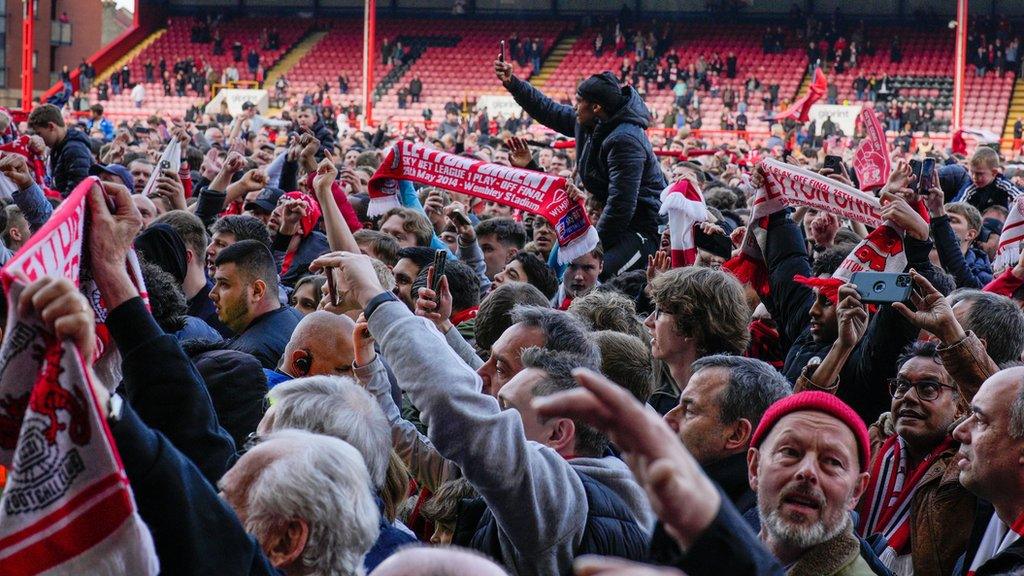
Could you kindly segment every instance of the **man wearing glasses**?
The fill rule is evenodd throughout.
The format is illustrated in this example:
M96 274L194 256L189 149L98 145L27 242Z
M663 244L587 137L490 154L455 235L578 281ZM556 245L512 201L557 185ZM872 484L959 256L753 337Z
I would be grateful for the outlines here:
M971 526L962 519L973 517L977 503L976 497L959 483L958 455L959 443L950 435L983 381L999 369L986 352L986 340L964 329L949 302L922 276L912 271L915 289L911 299L912 308L899 302L892 307L930 337L910 344L897 362L897 376L887 381L891 398L890 411L869 428L872 446L871 480L859 506L858 533L872 543L882 563L897 574L951 574L970 537ZM842 385L837 376L865 330L868 313L851 284L840 286L837 305L838 337L827 355L813 371L812 382L805 371L795 389L825 389L835 394ZM1012 331L1018 318L1010 307L1001 315L1002 329Z

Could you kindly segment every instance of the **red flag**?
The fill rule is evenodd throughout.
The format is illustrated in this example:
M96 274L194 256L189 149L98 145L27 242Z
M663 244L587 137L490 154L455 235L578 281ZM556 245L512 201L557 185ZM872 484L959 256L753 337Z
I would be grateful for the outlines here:
M802 123L809 121L809 112L812 105L820 99L825 93L828 87L828 83L826 78L820 67L815 69L815 77L813 82L805 95L796 101L785 111L772 117L775 120L780 120L791 117L796 117L797 121Z

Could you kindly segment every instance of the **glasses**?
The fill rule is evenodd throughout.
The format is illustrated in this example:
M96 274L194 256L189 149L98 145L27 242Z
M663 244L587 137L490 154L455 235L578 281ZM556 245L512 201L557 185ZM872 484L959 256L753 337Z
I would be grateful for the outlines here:
M893 398L902 398L912 387L916 390L917 397L922 401L930 402L937 399L943 388L948 388L955 391L955 387L935 381L927 380L923 380L916 382L912 382L904 378L898 377L889 379L888 383L890 393Z
M237 453L237 456L240 457L257 446L264 439L255 431L248 434L242 447Z

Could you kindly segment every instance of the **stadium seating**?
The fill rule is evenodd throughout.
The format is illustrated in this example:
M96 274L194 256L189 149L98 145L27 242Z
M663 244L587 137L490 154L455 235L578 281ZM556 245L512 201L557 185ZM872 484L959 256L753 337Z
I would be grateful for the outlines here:
M952 117L952 70L954 66L954 33L946 28L922 30L888 27L872 27L866 36L878 47L874 55L858 54L856 68L845 71L841 74L830 74L829 80L836 83L839 93L839 101L858 102L852 85L855 78L862 73L868 78L873 72L878 79L887 74L899 87L899 99L922 103L930 101L936 105L936 118L939 132L946 132ZM973 67L968 66L967 76L964 121L964 126L1001 134L1008 109L1014 78L991 73L982 78L975 77ZM891 62L889 48L892 38L899 36L903 56L900 62Z
M421 38L451 36L459 41L452 47L428 47L399 80L388 89L376 107L375 118L383 119L393 116L398 120L422 120L423 106L431 108L437 118L441 114L445 103L455 98L461 100L466 95L502 91L494 76L492 63L497 54L500 40L507 39L514 30L505 22L474 22L472 27L452 28L451 22L426 20L408 21L378 21L377 38L378 54L385 39L393 44L398 38ZM331 85L330 95L334 103L344 105L350 101L359 102L362 86L362 26L360 22L337 22L326 37L287 74L292 93L300 97L326 81ZM398 109L397 92L416 76L420 77L424 87L421 103L402 110ZM550 49L565 24L556 22L531 22L529 28L531 34L542 39L546 49ZM390 69L380 57L374 64L374 76L379 81ZM347 75L349 83L348 95L339 94L337 78L339 74ZM522 77L529 77L529 68L516 66L516 73Z
M374 115L377 120L392 118L400 122L420 122L424 107L429 107L439 121L446 101L470 101L483 94L503 94L493 75L492 65L499 41L519 31L541 39L548 52L573 24L563 21L531 21L528 25L503 21L474 21L471 26L454 26L451 20L421 19L380 19L377 32L377 53L386 41L418 45L418 49L405 68L395 70L380 57L374 62L375 89L379 96ZM936 104L936 133L948 130L952 100L953 33L947 31L873 26L866 35L877 48L874 54L858 54L856 67L828 77L839 88L839 101L856 101L852 83L857 74L889 75L902 100ZM759 25L724 23L678 23L672 25L672 46L680 55L680 70L699 58L717 53L724 60L731 51L737 55L738 68L735 80L720 78L720 88L731 85L739 91L748 75L754 75L763 85L779 84L780 107L796 96L804 77L807 63L804 45L794 36L788 38L783 53L765 54L762 49L762 29ZM328 33L286 73L292 98L297 101L326 81L330 86L329 98L337 106L361 102L362 22L358 19L320 20L314 24ZM170 67L176 59L190 54L220 71L232 60L230 46L238 39L246 51L256 43L261 29L275 27L280 21L267 18L232 19L221 26L226 55L213 56L211 44L191 44L192 18L171 18L166 32L131 61L132 79L142 79L145 61L158 62L162 56ZM622 60L609 45L600 57L595 57L592 48L597 29L574 31L576 39L566 56L554 68L542 90L556 99L569 99L581 77L603 70L618 71ZM968 70L965 126L1000 133L1008 111L1013 79L991 73L980 79ZM160 83L147 84L146 106L136 111L126 91L104 103L111 116L162 114L180 116L196 97L165 97ZM261 51L267 70L296 42L304 36L313 22L280 27L280 49L270 52ZM700 91L701 111L704 130L717 130L723 107L721 99ZM669 85L660 90L651 82L645 97L649 107L659 117L671 108L674 96ZM397 92L418 75L425 86L421 102L399 110ZM760 96L748 99L748 130L762 133L767 126ZM899 35L903 54L901 62L890 62L889 41ZM340 74L348 77L348 93L341 94L337 80ZM528 66L516 66L516 74L527 79L532 73ZM241 79L251 79L244 61L238 65Z
M164 57L168 69L172 68L175 61L191 56L204 64L208 62L219 72L233 62L232 45L237 41L243 45L243 61L236 64L241 80L253 80L245 61L245 57L251 47L261 54L264 67L268 69L296 42L307 32L308 24L300 20L285 26L280 26L280 20L269 18L246 18L227 21L220 28L225 54L213 55L213 43L191 43L191 29L197 22L194 18L176 17L170 19L165 33L136 56L129 64L132 82L144 79L144 64L150 60L155 65ZM115 97L111 91L109 100L102 103L112 117L125 114L151 115L158 114L181 117L189 106L198 100L193 92L184 97L164 96L162 84L157 77L157 82L145 84L146 96L143 108L137 110L132 103L127 89ZM269 30L278 27L280 42L279 49L270 51L262 50L259 45L260 30ZM90 98L93 102L96 98L96 89L92 88ZM159 70L154 71L155 76L159 76Z

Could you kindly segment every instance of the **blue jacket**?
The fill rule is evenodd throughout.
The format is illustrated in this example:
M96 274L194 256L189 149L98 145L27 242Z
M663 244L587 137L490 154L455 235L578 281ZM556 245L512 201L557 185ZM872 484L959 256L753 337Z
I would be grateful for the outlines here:
M404 546L418 542L415 536L408 532L402 530L391 523L384 513L384 503L378 496L376 499L380 513L380 531L377 539L364 558L363 565L367 574L371 574L377 566Z
M326 236L318 231L314 231L310 234L302 238L297 247L288 269L280 278L282 284L290 288L302 277L310 274L309 265L318 257L330 251L329 244ZM286 252L292 236L275 234L272 240L272 248L277 266L280 271L286 256Z
M56 144L50 151L50 170L54 183L54 189L66 198L77 185L89 175L89 169L93 162L90 139L82 132L73 128L69 128L64 139Z
M531 116L544 125L567 136L574 136L580 175L587 191L604 204L604 211L595 226L605 251L619 242L621 237L630 232L653 238L658 236L660 196L667 183L645 131L649 124L649 116L645 103L632 87L623 88L623 93L628 97L626 104L607 121L599 122L592 132L585 129L578 123L573 107L556 103L526 82L513 77L507 88L518 104Z
M248 353L256 357L264 368L272 370L276 368L293 331L296 326L301 319L299 313L289 306L282 306L277 309L259 316L250 322L246 329L228 342L228 348Z
M174 337L180 342L197 339L202 340L217 341L222 340L221 335L213 328L202 319L192 316L186 316L186 320L185 324L181 329L174 333Z
M115 135L114 125L106 118L104 117L99 120L99 127L102 132L104 141L108 142L112 141ZM88 126L90 132L94 127L95 121L89 119Z
M996 177L993 182L983 188L976 188L968 170L958 164L953 164L939 167L938 172L940 186L947 201L957 202L963 201L975 206L981 213L993 204L1008 207L1009 199L1022 192L1001 174Z
M969 248L966 254L962 253L957 239L950 223L949 215L942 215L932 219L930 226L941 265L948 272L952 275L958 288L981 289L994 279L987 253L974 247Z
M578 556L589 554L619 557L636 561L644 560L651 540L638 523L621 497L599 481L574 469L582 482L586 496L588 508L586 522L581 541L574 552ZM504 563L502 549L497 535L501 529L497 520L486 506L483 498L478 498L459 510L459 521L453 543L472 548L491 557L500 563ZM466 530L466 522L477 524L472 531Z

